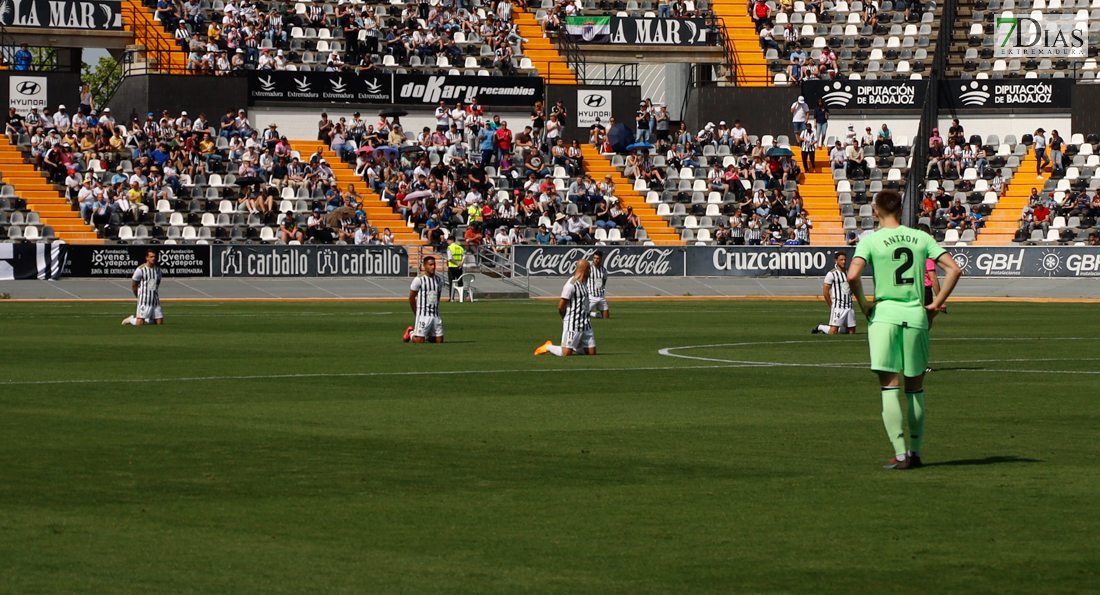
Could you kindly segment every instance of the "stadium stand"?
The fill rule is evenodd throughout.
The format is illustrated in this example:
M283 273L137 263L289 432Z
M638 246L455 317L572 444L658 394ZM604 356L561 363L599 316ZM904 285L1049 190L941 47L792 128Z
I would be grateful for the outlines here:
M717 126L710 122L695 135L684 128L669 140L660 138L652 151L633 151L627 156L611 155L611 163L626 180L633 180L635 192L645 193L645 200L678 236L682 242L696 244L809 244L812 225L808 209L837 202L830 186L822 184L820 174L802 172L798 164L799 154L784 135L758 137L745 134L749 145L735 142L724 121ZM807 204L799 180L808 183L814 194L811 204ZM840 221L824 221L825 237L839 236L831 227ZM767 157L769 149L788 155ZM697 154L693 145L703 147Z
M99 119L78 114L69 128L54 121L18 135L18 146L0 145L12 188L5 191L21 199L65 240L180 243L314 241L353 241L360 224L366 223L364 242L438 243L454 233L465 237L472 222L491 245L498 231L536 242L540 225L558 241L601 242L677 243L678 237L594 146L540 141L537 133L521 129L514 137L499 116L484 115L479 104L464 109L440 109L435 132L428 127L407 137L396 119L380 118L377 128L356 117L351 122L323 119L318 126L320 140L288 140L273 122L265 131L254 130L245 110L225 114L217 123L203 114L151 114L124 127L110 119L109 112ZM287 214L304 234L282 234Z
M984 139L975 134L959 141L959 145L979 158L984 154L989 164L960 162L957 167L948 165L941 177L936 164L930 165L920 222L930 225L937 240L948 245L1006 245L1013 242L1040 243L1082 243L1088 240L1100 211L1100 199L1095 198L1100 185L1100 178L1094 178L1100 159L1094 154L1100 137L1073 134L1065 144L1063 154L1064 165L1057 167L1045 162L1038 168L1034 140L1040 131L1029 134L988 135ZM1050 159L1050 149L1044 148L1043 155Z
M865 134L866 138L855 137L849 145L858 149L864 159L858 160L859 154L850 154L838 161L834 156L833 150L839 146L848 152L845 140L830 136L825 139L826 146L818 150L819 160L824 152L824 162L830 167L844 232L843 240L850 243L862 233L876 229L876 222L873 217L871 205L875 194L884 189L904 190L910 162L911 145L909 139L903 136L894 137L892 145L876 148L870 136Z
M798 84L802 80L845 78L880 80L896 78L923 78L935 49L940 7L933 1L911 3L884 1L790 2L750 2L747 11L745 2L733 0L717 0L713 5L714 12L723 22L737 52L738 85L759 86L773 84L779 86ZM795 53L799 63L791 58ZM798 54L800 48L805 56Z
M576 84L576 77L547 38L532 14L506 1L481 6L477 1L455 11L452 5L396 2L368 5L358 2L290 2L265 6L261 3L188 0L177 5L170 2L126 2L126 27L135 32L139 59L151 72L223 74L245 70L334 71L347 67L376 69L384 73L434 73L497 76L506 74L540 76L552 83Z
M1089 0L1018 0L960 0L952 30L952 40L948 76L963 79L1016 77L1035 78L1075 78L1081 80L1095 80L1097 72L1097 49L1100 44L1100 7ZM1080 18L1088 20L1088 58L1071 60L1042 58L1034 59L996 59L994 55L994 30L996 17L1011 16L1015 12L1030 12L1034 10L1050 14L1060 14L1071 19Z
M29 240L50 240L56 238L72 243L98 242L94 230L81 219L78 213L74 212L67 201L33 165L25 163L24 156L17 147L11 145L6 136L0 139L0 166L3 172L4 185L0 197L0 211L16 208L28 210L27 216L21 218L25 225L34 229L22 228L21 233L10 228L4 236L13 240L19 237ZM6 223L13 226L19 225L16 217L12 216L0 223L0 228Z

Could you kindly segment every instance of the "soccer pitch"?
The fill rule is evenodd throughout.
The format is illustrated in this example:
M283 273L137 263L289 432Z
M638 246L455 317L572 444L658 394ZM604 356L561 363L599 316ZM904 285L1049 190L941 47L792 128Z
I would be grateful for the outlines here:
M921 470L884 471L892 453L884 432L876 378L868 371L865 320L854 337L809 334L827 316L823 302L745 301L611 302L612 319L593 321L600 356L561 358L531 355L535 347L562 334L555 302L442 304L447 343L412 345L399 339L412 319L407 303L165 303L165 327L119 326L133 303L0 303L0 333L7 348L0 385L0 593L834 593L1095 593L1100 582L1097 452L1100 322L1091 304L953 303L932 329L932 373L926 379L928 414Z

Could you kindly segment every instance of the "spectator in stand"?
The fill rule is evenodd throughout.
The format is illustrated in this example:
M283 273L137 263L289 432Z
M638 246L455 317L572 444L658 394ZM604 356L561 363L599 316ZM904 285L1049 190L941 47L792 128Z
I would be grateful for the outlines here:
M937 169L941 180L944 176L944 151L940 143L937 141L932 144L928 150L927 159L926 176L930 176L933 168Z
M846 167L847 157L846 151L844 147L842 147L841 141L837 140L834 147L830 152L830 163L833 170L839 169L843 169Z
M13 69L19 71L26 71L35 70L32 53L28 49L28 43L20 43L20 49L15 54L15 60Z
M582 220L578 214L573 214L565 222L565 228L570 240L576 243L585 244L595 243L592 237L592 229Z
M929 148L939 143L942 147L944 140L939 134L939 129L935 127L932 130L932 134L929 138L928 143Z
M816 142L817 136L814 131L812 124L807 124L805 129L799 135L799 140L801 144L801 148L803 168L807 172L816 170Z
M875 137L872 131L871 127L866 127L864 133L860 139L860 145L866 150L867 147L873 147L875 139Z
M800 84L803 79L803 70L802 61L797 58L793 58L790 62L786 69L787 76L791 84Z
M800 95L790 109L792 116L792 122L795 135L800 134L805 127L810 111L810 109L803 96Z
M1050 149L1050 160L1052 167L1052 174L1055 169L1064 171L1063 165L1063 152L1065 144L1063 140L1059 135L1058 130L1052 130L1050 139L1048 145Z
M814 110L814 119L817 126L817 131L816 144L819 146L825 146L826 134L828 127L830 112L823 99L819 99Z
M298 225L296 221L293 211L287 211L284 215L280 226L279 237L280 241L287 243L293 240L303 242L305 237Z
M921 208L919 215L920 218L927 218L933 221L936 215L937 204L932 193L928 192L924 196L922 201Z
M877 134L877 138L874 142L876 154L883 152L883 148L885 148L887 153L893 153L894 147L892 133L886 123L883 123Z
M799 32L792 23L788 23L785 27L783 31L785 50L789 51L798 44L800 37Z
M759 33L760 45L763 50L773 49L778 50L779 48L778 43L775 39L772 25L769 23L764 24L762 28L759 28Z
M967 219L968 213L966 209L962 204L960 199L956 198L948 210L948 227L953 229L961 227L963 222Z
M770 26L771 22L772 10L763 0L757 0L750 6L750 14L755 26L757 33L766 26Z
M856 171L865 174L864 153L863 148L857 142L853 141L845 150L846 162L846 174L851 179Z
M952 124L949 128L949 132L948 141L953 140L958 144L964 144L967 140L965 136L964 128L958 119L953 119Z
M872 27L873 29L878 23L878 4L877 0L870 0L864 4L864 10L862 16L863 25Z

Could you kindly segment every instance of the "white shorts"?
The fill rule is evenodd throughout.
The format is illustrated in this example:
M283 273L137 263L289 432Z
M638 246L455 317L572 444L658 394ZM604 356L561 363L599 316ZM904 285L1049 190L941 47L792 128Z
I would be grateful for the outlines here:
M157 319L163 319L163 314L161 306L159 304L155 306L138 306L137 309L135 318L147 321L148 322L154 321Z
M840 328L856 328L856 318L854 308L845 308L843 309L833 309L831 312L829 326L832 326Z
M590 297L589 304L590 302L590 308L596 311L601 312L609 309L608 304L606 297Z
M561 348L569 348L575 351L582 349L595 348L596 346L593 330L589 328L583 331L576 331L568 329L563 329L561 344Z
M425 338L429 336L440 337L444 336L443 326L440 316L417 316L414 325L412 336Z

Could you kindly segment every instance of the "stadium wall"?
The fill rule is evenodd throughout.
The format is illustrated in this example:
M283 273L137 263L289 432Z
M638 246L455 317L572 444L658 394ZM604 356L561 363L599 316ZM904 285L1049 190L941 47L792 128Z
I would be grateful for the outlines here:
M147 112L159 114L164 109L175 115L185 109L192 118L203 112L211 122L217 123L219 117L229 109L247 108L247 79L242 77L144 75L131 75L123 79L109 104L117 121L127 121L134 116L143 121ZM74 94L77 88L74 84Z
M596 249L603 250L606 269L613 276L659 277L819 277L832 268L836 252L852 254L853 247L808 246L794 247L738 246L521 246L514 247L517 272L535 276L567 276L579 258L590 258ZM177 245L157 247L161 265L167 277L251 277L255 278L372 277L407 277L410 272L408 252L402 246ZM0 244L0 280L75 278L128 278L143 259L144 245L69 245L59 242L32 244ZM1014 247L954 247L946 248L968 277L1068 278L1100 278L1100 248L1059 246Z
M684 112L684 120L693 132L702 129L709 120L716 124L722 119L732 126L732 119L740 119L750 134L788 134L791 130L790 106L800 94L799 87L725 87L710 86L695 88L689 95Z
M1093 133L1100 134L1100 112L1097 108L1100 104L1100 85L1092 84L1076 84L1073 89L1072 128L1074 132L1079 132L1086 135Z
M1007 113L1003 114L974 114L960 113L956 116L968 137L977 134L985 138L992 134L998 135L1002 139L1009 134L1013 134L1019 139L1025 134L1032 134L1040 127L1049 132L1056 129L1067 140L1073 132L1090 132L1098 128L1083 129L1075 127L1070 112L1061 113L1032 114ZM945 138L952 123L952 115L941 111L938 123L941 135Z

